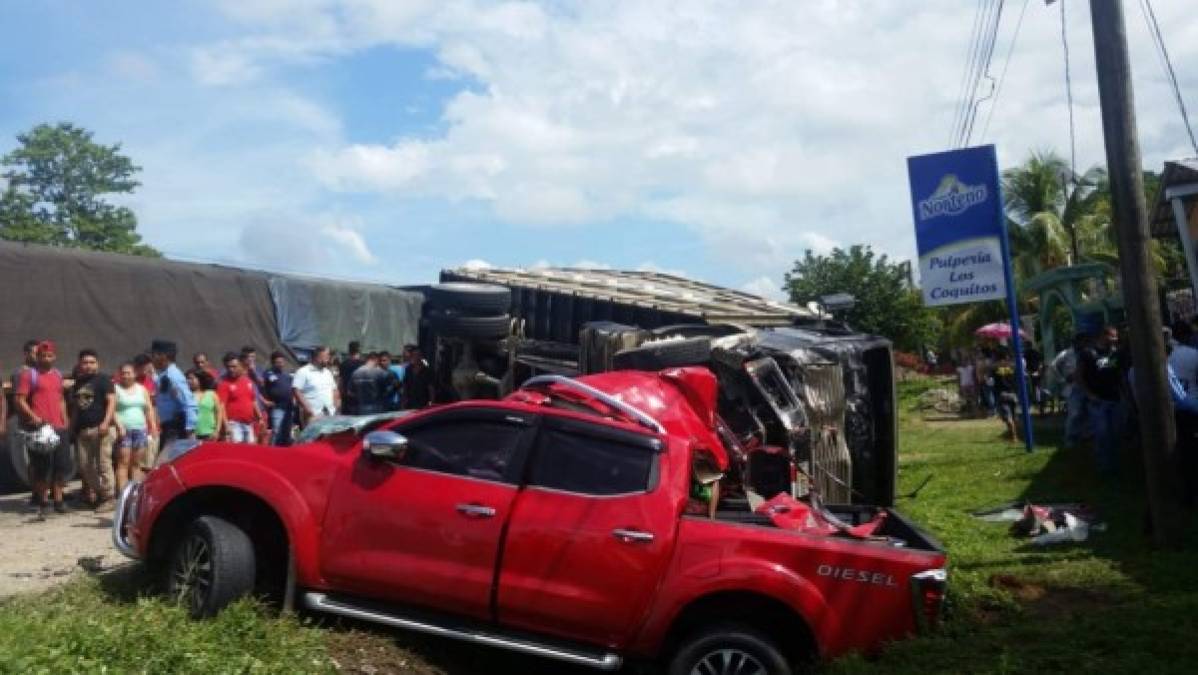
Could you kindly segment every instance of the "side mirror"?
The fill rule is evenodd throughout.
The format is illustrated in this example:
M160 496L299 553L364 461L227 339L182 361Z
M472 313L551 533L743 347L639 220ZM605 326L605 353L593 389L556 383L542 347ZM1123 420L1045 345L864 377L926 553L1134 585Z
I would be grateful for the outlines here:
M401 459L408 448L408 439L400 434L389 431L381 430L368 433L363 442L362 451L363 455L369 458L379 460L396 460Z

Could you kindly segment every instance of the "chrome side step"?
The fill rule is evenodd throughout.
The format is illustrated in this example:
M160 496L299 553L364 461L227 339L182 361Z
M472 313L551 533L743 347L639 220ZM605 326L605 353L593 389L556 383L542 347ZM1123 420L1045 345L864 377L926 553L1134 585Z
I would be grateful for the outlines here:
M323 593L309 592L304 594L305 605L310 609L389 626L513 651L606 671L617 671L622 665L622 657L613 653L588 653L521 638L511 638L486 632L448 627L421 620L412 619L353 604L345 600L332 598Z

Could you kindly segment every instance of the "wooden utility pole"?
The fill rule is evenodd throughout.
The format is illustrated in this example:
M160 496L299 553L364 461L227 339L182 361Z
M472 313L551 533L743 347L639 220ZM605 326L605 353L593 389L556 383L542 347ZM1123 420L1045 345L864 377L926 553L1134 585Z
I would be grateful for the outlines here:
M1150 258L1148 227L1122 0L1090 0L1099 89L1114 221L1117 232L1123 295L1130 331L1131 352L1135 370L1135 389L1148 498L1153 525L1153 540L1160 546L1173 546L1180 542L1180 524L1173 514L1178 512L1175 485L1175 427L1167 373L1156 279Z

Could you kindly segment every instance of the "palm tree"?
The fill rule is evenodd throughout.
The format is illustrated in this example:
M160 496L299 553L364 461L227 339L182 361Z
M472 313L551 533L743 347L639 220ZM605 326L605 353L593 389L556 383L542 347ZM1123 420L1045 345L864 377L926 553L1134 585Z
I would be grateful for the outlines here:
M1080 233L1084 227L1088 233L1108 229L1109 217L1102 219L1099 214L1106 195L1106 175L1103 169L1096 167L1079 176L1072 172L1065 160L1052 151L1033 152L1023 165L1003 172L1003 185L1006 209L1010 219L1011 241L1016 267L1025 278L1054 267L1079 263L1085 258Z

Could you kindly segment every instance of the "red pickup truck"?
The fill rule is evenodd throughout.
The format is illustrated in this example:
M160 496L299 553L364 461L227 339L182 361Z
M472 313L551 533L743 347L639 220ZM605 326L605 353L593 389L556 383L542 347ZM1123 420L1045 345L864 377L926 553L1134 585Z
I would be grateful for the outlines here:
M680 368L656 373L623 371L578 378L538 377L503 401L468 401L410 413L320 420L291 448L180 442L165 451L157 469L122 494L112 530L117 548L162 572L166 589L199 617L211 615L242 594L263 593L322 612L504 648L613 671L627 659L660 661L673 673L789 673L804 662L877 647L936 622L945 590L945 555L936 543L892 510L858 505L838 507L790 499L785 492L752 510L734 486L733 446L716 414L717 380L705 368Z

